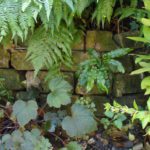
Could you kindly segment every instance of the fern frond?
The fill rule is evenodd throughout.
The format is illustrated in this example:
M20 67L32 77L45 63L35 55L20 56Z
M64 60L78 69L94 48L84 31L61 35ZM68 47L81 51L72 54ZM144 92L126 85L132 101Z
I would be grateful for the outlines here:
M92 18L97 20L97 24L101 24L99 23L102 22L102 26L104 27L104 24L106 20L109 22L110 22L112 14L113 14L113 8L116 2L116 0L99 0L97 6L97 7L94 13Z
M28 53L27 54L27 59L31 61L35 69L35 76L41 68L46 67L49 69L50 68L56 65L62 64L62 63L68 66L70 66L72 62L71 57L72 59L72 54L70 44L71 46L72 40L72 38L69 32L66 28L62 27L61 28L61 32L57 31L54 32L56 33L52 35L51 31L47 32L46 33L44 28L40 28L36 30L34 34L29 41Z
M0 36L0 40L1 42L6 35L11 34L12 38L20 37L23 41L25 39L27 35L29 30L34 28L34 19L32 15L32 13L33 9L31 7L27 8L25 12L21 12L23 11L20 9L22 5L21 1L19 1L11 0L13 1L5 0L0 3Z
M95 1L93 0L77 0L76 4L75 5L76 12L78 16L82 16L81 15L85 8L86 8L93 2Z
M138 0L131 0L131 2L130 6L134 8L137 7L138 4Z

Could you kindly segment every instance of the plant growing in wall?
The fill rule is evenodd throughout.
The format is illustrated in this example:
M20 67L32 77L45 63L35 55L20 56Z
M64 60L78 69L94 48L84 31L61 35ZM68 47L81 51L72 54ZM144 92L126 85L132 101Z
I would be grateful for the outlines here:
M135 101L133 104L133 108L130 108L126 106L122 106L116 102L114 102L113 106L109 104L110 103L105 104L105 108L107 111L111 111L117 113L122 113L131 115L132 119L132 121L137 120L139 120L142 125L142 128L145 129L146 133L146 134L150 135L150 125L149 127L150 119L150 97L147 102L147 106L146 109L142 110L141 111ZM150 40L150 19L149 17L147 18L140 18L140 22L142 23L142 37L129 37L129 39L134 40L138 42L143 42L147 44L149 44ZM132 72L131 75L146 73L149 73L150 71L150 55L137 55L137 57L135 61L136 64L139 64L140 68ZM147 76L146 78L145 76L141 83L141 89L146 90L145 93L145 95L149 95L150 93L150 76ZM144 0L145 10L148 14L150 11L150 1L146 0Z
M89 49L88 51L89 59L86 60L79 65L79 69L77 73L78 77L78 85L84 87L85 87L87 92L91 91L94 87L94 85L96 85L100 92L106 92L108 95L111 85L112 74L117 72L124 73L125 70L124 69L123 65L117 60L115 60L115 59L125 55L132 51L132 49L128 48L122 48L124 49L120 49L114 50L110 52L102 54L100 54L93 49Z

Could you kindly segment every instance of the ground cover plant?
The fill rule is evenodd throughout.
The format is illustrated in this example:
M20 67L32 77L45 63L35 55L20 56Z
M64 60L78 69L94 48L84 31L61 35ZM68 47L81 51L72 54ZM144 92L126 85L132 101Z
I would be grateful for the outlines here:
M150 26L149 14L150 8L150 0L130 0L126 1L120 0L36 0L0 0L0 42L4 49L14 47L23 44L27 46L27 53L26 60L31 62L34 68L34 77L36 78L42 68L46 68L48 71L45 81L49 89L46 100L42 104L35 98L26 101L21 99L15 99L12 94L3 83L3 79L0 80L0 142L0 150L51 150L55 149L66 150L78 150L83 149L82 140L86 140L97 132L104 124L104 129L114 129L107 131L112 133L122 131L124 124L128 125L127 130L130 139L134 141L134 135L129 132L130 126L134 126L131 121L126 123L129 113L132 117L132 121L139 119L144 130L146 127L146 135L150 135L149 118L150 103L148 99L146 110L141 110L134 102L134 108L130 108L126 106L122 106L115 101L113 106L109 104L105 104L106 111L105 116L101 118L97 117L97 109L94 100L87 96L96 85L100 93L110 94L112 78L115 73L125 73L124 65L117 59L135 50L130 48L119 48L110 52L99 53L94 49L87 49L89 58L79 64L77 74L78 85L86 89L86 94L74 101L72 98L72 86L60 71L62 65L71 68L73 63L72 46L79 39L83 37L87 29L105 29L105 26L114 26L115 31L116 26L112 23L116 19L115 24L119 23L125 19L131 19L135 22L137 31L141 25L141 33L142 37L128 37L129 39L149 44ZM133 74L149 72L149 56L139 55L136 61L142 68L131 73ZM141 88L146 90L146 94L150 94L150 79L149 76L142 80ZM52 141L59 141L59 144L56 143Z

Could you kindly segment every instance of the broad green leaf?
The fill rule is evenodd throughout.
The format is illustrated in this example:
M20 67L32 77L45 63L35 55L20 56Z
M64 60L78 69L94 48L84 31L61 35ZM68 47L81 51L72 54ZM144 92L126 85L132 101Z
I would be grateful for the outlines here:
M93 114L94 113L90 112L90 110L83 106L78 104L74 104L71 108L72 116L69 116L65 117L63 121L62 122L62 127L67 133L70 137L80 137L88 133L90 133L96 130L97 128L97 124L93 117Z
M51 145L51 143L49 143L49 140L42 136L41 137L41 133L38 129L34 129L30 131L23 131L21 132L20 130L16 130L11 133L12 134L5 134L7 135L3 136L2 141L0 141L1 145L6 148L3 150L51 150L53 149Z
M150 26L150 19L144 18L142 18L141 21L145 26Z
M133 105L134 109L138 110L139 109L137 104L135 100L134 99Z
M54 107L59 108L62 106L60 105L66 105L70 103L71 102L70 93L72 88L70 84L62 78L61 77L57 77L57 78L52 79L49 84L49 88L51 91L50 95L49 93L47 97L47 102L50 107Z
M147 43L149 42L146 38L140 37L128 37L128 39L134 40L134 41Z
M107 111L103 114L106 114L104 115L110 118L113 118L114 114L112 111Z
M149 67L150 69L150 63L143 62L139 62L139 65L142 67Z
M109 61L110 69L113 70L111 71L115 73L116 72L124 73L125 71L123 66L119 61L112 59Z
M130 48L120 48L122 49L117 49L113 51L109 52L105 54L104 53L104 57L113 58L118 58L127 54L132 51L134 50Z
M150 76L146 77L142 80L141 85L141 89L146 89L145 95L146 95L150 94Z
M149 125L146 129L146 134L149 135L150 135L150 127Z
M33 100L31 100L27 102L21 101L23 100L19 100L15 102L13 106L13 117L14 115L17 119L18 123L22 126L26 125L30 120L35 119L36 119L37 115L37 111L38 107L37 103Z
M143 130L146 126L147 126L150 121L150 117L148 116L145 116L141 121Z
M150 68L142 68L137 70L136 70L132 72L131 71L131 75L140 74L146 72L150 72Z
M150 10L150 0L144 0L144 3L145 9Z
M144 25L143 27L143 31L144 37L146 40L150 42L150 27Z
M150 60L150 55L136 55L138 56L135 61L136 64L144 60Z
M117 120L116 120L113 122L116 127L120 129L122 128L122 124L123 125L121 120L119 119Z
M150 111L150 97L147 102L147 106L149 111Z

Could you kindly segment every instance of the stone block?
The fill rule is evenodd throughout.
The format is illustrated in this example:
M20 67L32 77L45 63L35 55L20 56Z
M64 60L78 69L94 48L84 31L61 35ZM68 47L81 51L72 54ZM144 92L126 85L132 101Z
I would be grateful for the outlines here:
M123 105L127 105L129 107L133 107L133 105L134 99L138 105L141 106L145 107L146 105L146 101L147 103L148 96L144 96L144 94L135 94L133 95L128 95L117 98L115 98L115 102L116 100L119 104Z
M79 64L88 58L88 54L84 52L80 51L74 51L72 52L73 60L73 64L71 68L67 68L67 67L63 65L61 68L61 70L66 71L76 71L78 67Z
M114 78L113 89L113 93L115 96L116 97L120 97L124 95L125 94L129 94L140 93L142 92L140 86L141 82L141 78L140 75L136 75L132 76L127 74L117 74Z
M126 47L133 48L140 48L144 47L144 44L143 43L134 41L127 38L128 37L135 37L139 36L139 32L122 32L124 33L120 33L115 35L114 36L113 38L116 43L121 47L125 47L126 49Z
M11 52L11 66L17 70L33 70L34 69L31 63L25 59L26 55L26 51L25 50L23 51L15 51Z
M86 49L91 48L93 48L97 50L98 51L110 51L118 48L118 47L115 43L112 38L112 33L108 31L87 31L86 40Z
M93 100L96 106L97 112L96 114L99 115L103 115L104 111L105 111L104 108L104 104L106 103L110 103L110 100L105 96L91 96L91 97Z
M9 68L10 55L8 51L4 49L0 49L0 68Z
M118 59L123 65L125 69L126 74L127 73L131 73L133 71L134 67L134 60L132 56L128 55L127 55L125 56L124 56Z
M20 90L25 89L25 88L22 83L22 81L26 80L25 79L23 75L18 73L18 72L12 69L0 69L0 78L4 78L5 79L5 83L6 87L10 90Z
M72 49L75 50L82 50L83 52L84 48L84 37L80 37L82 38L80 39L72 45Z

